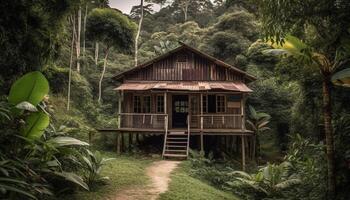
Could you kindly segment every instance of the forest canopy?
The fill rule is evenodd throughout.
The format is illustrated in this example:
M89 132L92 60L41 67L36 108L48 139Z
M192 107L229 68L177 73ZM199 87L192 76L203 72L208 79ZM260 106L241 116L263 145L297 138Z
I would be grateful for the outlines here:
M85 0L14 0L2 2L0 6L0 127L0 197L41 199L51 196L60 196L62 191L68 191L66 182L80 186L71 190L91 189L104 180L100 175L92 176L102 165L102 155L87 148L89 139L94 135L94 149L114 151L114 136L99 134L98 129L117 128L118 101L123 97L113 90L121 83L113 77L118 74L179 47L182 42L255 76L257 80L248 85L253 91L247 98L245 113L247 117L246 126L253 130L258 144L248 171L228 170L237 162L235 153L222 147L220 139L216 140L218 145L210 151L196 154L189 160L192 176L245 199L347 199L349 195L350 131L350 62L350 2L346 0L185 0L149 0L134 6L127 15L116 8L111 8L108 0L89 1ZM144 146L135 144L127 150L130 154L141 151ZM159 10L153 10L153 4L158 4ZM24 173L19 173L24 169L29 169ZM146 142L154 138L145 138Z

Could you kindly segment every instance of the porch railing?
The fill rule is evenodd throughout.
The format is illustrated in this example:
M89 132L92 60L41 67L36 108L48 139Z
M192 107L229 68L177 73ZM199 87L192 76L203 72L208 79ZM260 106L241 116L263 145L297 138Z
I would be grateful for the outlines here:
M191 118L191 128L202 129L244 129L243 124L244 119L244 115L238 114L206 114L202 115L192 115Z
M146 113L120 113L119 116L120 124L120 128L141 129L162 129L166 130L168 125L168 115L166 114Z

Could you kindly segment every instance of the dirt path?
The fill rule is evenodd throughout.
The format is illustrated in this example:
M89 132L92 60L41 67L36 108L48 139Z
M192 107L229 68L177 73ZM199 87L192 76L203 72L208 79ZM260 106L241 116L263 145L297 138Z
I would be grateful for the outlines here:
M177 167L180 162L178 161L169 161L163 160L155 162L150 166L146 170L146 175L150 177L151 183L145 187L137 188L132 188L123 190L119 192L115 197L110 199L117 200L154 200L158 198L159 194L166 192L168 188L168 184L170 180L170 175L173 170Z

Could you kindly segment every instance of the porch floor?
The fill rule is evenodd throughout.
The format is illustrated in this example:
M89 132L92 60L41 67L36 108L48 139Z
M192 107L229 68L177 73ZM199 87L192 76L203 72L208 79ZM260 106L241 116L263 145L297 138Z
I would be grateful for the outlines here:
M249 130L235 129L203 129L203 135L249 135L253 134L253 132ZM121 128L119 129L98 129L99 132L119 132L138 133L148 133L157 134L161 135L166 133L164 129L152 129L132 128ZM169 129L168 132L187 132L187 128L177 128L175 129ZM201 129L190 129L190 134L193 135L200 135L201 131Z

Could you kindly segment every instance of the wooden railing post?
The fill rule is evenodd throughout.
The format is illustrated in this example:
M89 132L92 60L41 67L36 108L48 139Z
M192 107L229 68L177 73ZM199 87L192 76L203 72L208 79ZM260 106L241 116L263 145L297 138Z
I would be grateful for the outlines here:
M166 145L168 130L168 115L165 115L164 118L164 124L165 122L164 126L165 132L164 137L163 150L162 154L162 158L164 158L165 151L166 149Z
M187 135L188 133L187 144L187 149L186 154L188 158L189 150L189 145L190 141L189 143L190 137L190 119L191 121L190 115L187 115L187 119L188 123L187 122L188 127L188 131Z

